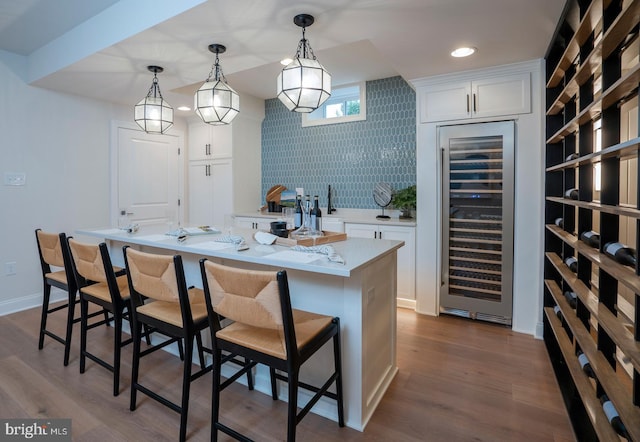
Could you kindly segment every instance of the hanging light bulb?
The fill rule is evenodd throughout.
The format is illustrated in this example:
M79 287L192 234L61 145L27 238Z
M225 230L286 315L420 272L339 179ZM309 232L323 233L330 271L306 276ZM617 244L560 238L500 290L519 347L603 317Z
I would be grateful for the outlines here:
M139 103L134 106L134 118L136 123L147 133L157 133L164 134L173 124L173 108L163 99L158 82L157 73L163 72L163 68L158 66L148 66L148 70L154 73L153 82L146 96Z
M300 14L294 17L294 22L297 26L302 27L302 38L299 43L294 59L282 70L277 79L277 96L285 105L291 111L306 113L311 112L321 106L331 95L331 76L317 60L305 35L305 28L314 23L314 17L308 14Z
M194 106L196 114L206 123L214 125L229 124L236 116L239 112L239 96L235 90L228 85L225 78L220 65L218 55L226 51L226 46L219 44L212 44L208 47L211 52L216 54L215 62L211 70L207 79L194 95Z

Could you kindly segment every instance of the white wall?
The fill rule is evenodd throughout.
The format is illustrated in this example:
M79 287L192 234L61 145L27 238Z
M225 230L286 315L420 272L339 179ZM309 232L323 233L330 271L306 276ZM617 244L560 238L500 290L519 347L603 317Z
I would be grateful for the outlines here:
M28 86L4 63L0 62L0 131L2 138L0 145L0 202L2 209L0 220L0 315L40 304L42 295L42 280L34 231L38 227L48 231L72 233L78 228L109 225L110 125L111 120L132 121L133 103L140 97L132 97L132 106L122 106ZM26 172L26 186L16 187L3 185L6 172ZM16 262L17 274L8 276L4 273L6 262ZM175 125L178 130L184 130L185 124L180 122Z

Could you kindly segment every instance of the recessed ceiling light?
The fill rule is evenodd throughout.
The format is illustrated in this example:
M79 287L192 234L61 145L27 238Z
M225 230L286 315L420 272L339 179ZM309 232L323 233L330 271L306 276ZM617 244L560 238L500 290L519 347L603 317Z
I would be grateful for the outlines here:
M472 47L460 47L451 52L451 56L459 58L460 57L466 57L471 55L475 53L476 52L476 48Z
M281 64L285 66L289 65L293 60L290 58L285 58L281 60L280 63Z
M186 106L181 106L177 107L177 110L184 111L190 111L191 109L190 107Z

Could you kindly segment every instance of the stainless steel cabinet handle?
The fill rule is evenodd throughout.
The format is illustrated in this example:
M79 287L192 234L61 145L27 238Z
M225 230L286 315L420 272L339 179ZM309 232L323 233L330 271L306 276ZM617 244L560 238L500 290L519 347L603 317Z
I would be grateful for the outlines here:
M469 98L469 94L467 94L466 97L466 101L467 113L471 112L470 111L470 105Z
M473 112L475 113L477 112L476 101L476 95L474 92L473 97Z

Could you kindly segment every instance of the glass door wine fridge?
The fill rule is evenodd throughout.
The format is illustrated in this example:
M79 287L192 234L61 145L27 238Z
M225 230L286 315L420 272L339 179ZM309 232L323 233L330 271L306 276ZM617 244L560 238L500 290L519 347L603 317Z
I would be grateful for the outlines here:
M442 275L441 279L440 312L511 325L512 315L513 228L514 184L514 121L504 121L439 127L439 137L442 157L443 201Z

